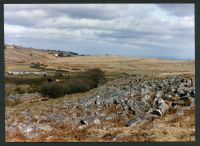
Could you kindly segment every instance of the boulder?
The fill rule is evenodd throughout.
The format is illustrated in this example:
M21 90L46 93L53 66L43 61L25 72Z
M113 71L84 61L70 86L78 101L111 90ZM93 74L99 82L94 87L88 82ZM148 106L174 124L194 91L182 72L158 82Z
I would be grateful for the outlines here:
M138 118L134 118L136 119L132 119L127 122L126 127L132 126L131 127L136 125L142 122L142 120Z
M172 99L172 95L168 94L165 94L163 98L165 100L171 100Z
M38 130L50 131L54 130L52 129L54 128L46 124L37 124L35 129Z
M128 110L129 106L125 103L122 103L123 110L126 110L124 111Z
M154 109L152 113L153 115L162 116L163 114L160 109Z
M151 95L145 95L141 100L145 102L147 104L152 104L153 98L153 96Z
M189 86L192 86L192 79L187 79L186 83L188 87Z
M164 91L161 90L157 92L156 95L157 98L163 98L164 94Z
M100 105L101 104L101 100L99 99L98 98L95 102L96 105Z
M114 113L110 113L112 114L107 115L105 119L106 120L112 120L116 118L118 116Z
M127 104L130 108L134 103L133 99L129 99L127 102Z
M153 114L157 114L161 116L168 111L169 107L162 98L155 98L153 102Z
M50 121L61 123L65 122L64 121L64 116L56 114L51 114L46 116L45 115L45 120Z
M122 110L125 108L121 105L123 104L117 104L116 107L117 109Z
M185 93L182 88L179 87L177 90L177 92L180 96L184 96L185 94Z
M101 121L97 118L96 117L93 121L94 124L101 124Z

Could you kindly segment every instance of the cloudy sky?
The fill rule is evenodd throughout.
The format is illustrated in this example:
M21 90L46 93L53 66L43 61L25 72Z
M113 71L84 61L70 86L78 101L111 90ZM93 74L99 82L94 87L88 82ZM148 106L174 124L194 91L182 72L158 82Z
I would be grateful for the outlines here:
M4 7L4 14L5 44L14 44L37 48L50 49L56 49L77 52L83 54L106 54L135 56L152 57L178 59L194 59L195 50L194 47L194 4L47 4L17 4L6 4Z

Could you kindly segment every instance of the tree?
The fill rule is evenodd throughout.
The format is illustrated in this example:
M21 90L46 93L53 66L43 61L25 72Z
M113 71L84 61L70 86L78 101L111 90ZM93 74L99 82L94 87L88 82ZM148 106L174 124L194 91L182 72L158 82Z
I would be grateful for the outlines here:
M64 57L64 53L63 52L59 52L58 55L60 57Z

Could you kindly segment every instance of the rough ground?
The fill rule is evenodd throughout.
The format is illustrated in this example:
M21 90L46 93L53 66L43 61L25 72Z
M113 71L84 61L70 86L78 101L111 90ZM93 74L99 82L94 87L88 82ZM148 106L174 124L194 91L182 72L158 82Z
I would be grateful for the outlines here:
M195 141L195 96L194 61L184 60L163 60L152 58L127 57L117 56L85 56L57 58L46 51L31 49L17 49L7 48L5 52L6 71L40 71L40 69L30 68L31 62L39 62L47 66L46 70L52 70L59 69L67 71L71 73L84 70L91 68L99 68L104 71L106 75L106 79L110 81L103 85L99 85L97 88L85 93L80 93L69 95L56 99L46 99L37 93L31 94L18 94L10 95L5 99L14 103L6 107L6 141L35 141L39 142L47 141L58 142L81 141L151 141ZM6 84L6 89L16 85Z
M195 141L195 87L194 76L190 74L184 75L172 75L164 77L159 77L150 79L145 77L132 74L127 76L116 79L85 93L81 93L70 95L57 99L50 99L48 100L41 98L37 95L37 100L30 98L29 102L18 104L14 106L6 107L6 141L41 141L56 142L83 141ZM8 97L12 99L16 97Z
M48 54L48 52L35 49L24 49L26 48L19 49L15 49L9 48L5 50L5 55L6 71L41 71L38 69L30 68L31 62L39 62L43 64L47 65L46 69L50 69L52 70L59 69L71 72L81 71L86 69L93 68L99 68L104 71L109 75L115 73L115 74L124 73L135 73L133 74L142 73L150 74L154 73L156 76L161 75L161 76L166 75L181 74L185 73L194 74L194 61L182 60L164 60L153 58L143 58L135 57L115 56L88 56L66 57L59 57L57 58L51 54ZM32 56L29 56L31 52Z

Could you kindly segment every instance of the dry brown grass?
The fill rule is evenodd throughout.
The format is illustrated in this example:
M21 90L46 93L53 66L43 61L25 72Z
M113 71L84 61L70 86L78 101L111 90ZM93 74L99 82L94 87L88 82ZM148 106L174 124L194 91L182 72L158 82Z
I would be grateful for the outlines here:
M26 141L26 137L20 132L19 131L18 129L16 132L12 133L6 132L6 141L9 142L13 141L16 142L25 142Z
M165 75L178 74L189 73L194 74L195 69L194 65L194 61L167 60L154 59L154 58L150 59L146 59L137 57L133 57L111 56L87 56L65 57L61 57L57 58L52 55L47 53L47 52L35 50L31 50L33 57L30 56L30 50L26 49L6 49L5 52L6 70L14 70L19 71L24 70L28 71L33 69L29 67L30 63L36 61L48 65L47 69L61 69L72 72L75 72L92 68L99 68L110 73L120 73L124 72L129 73L139 73L150 74L154 73L161 76Z

